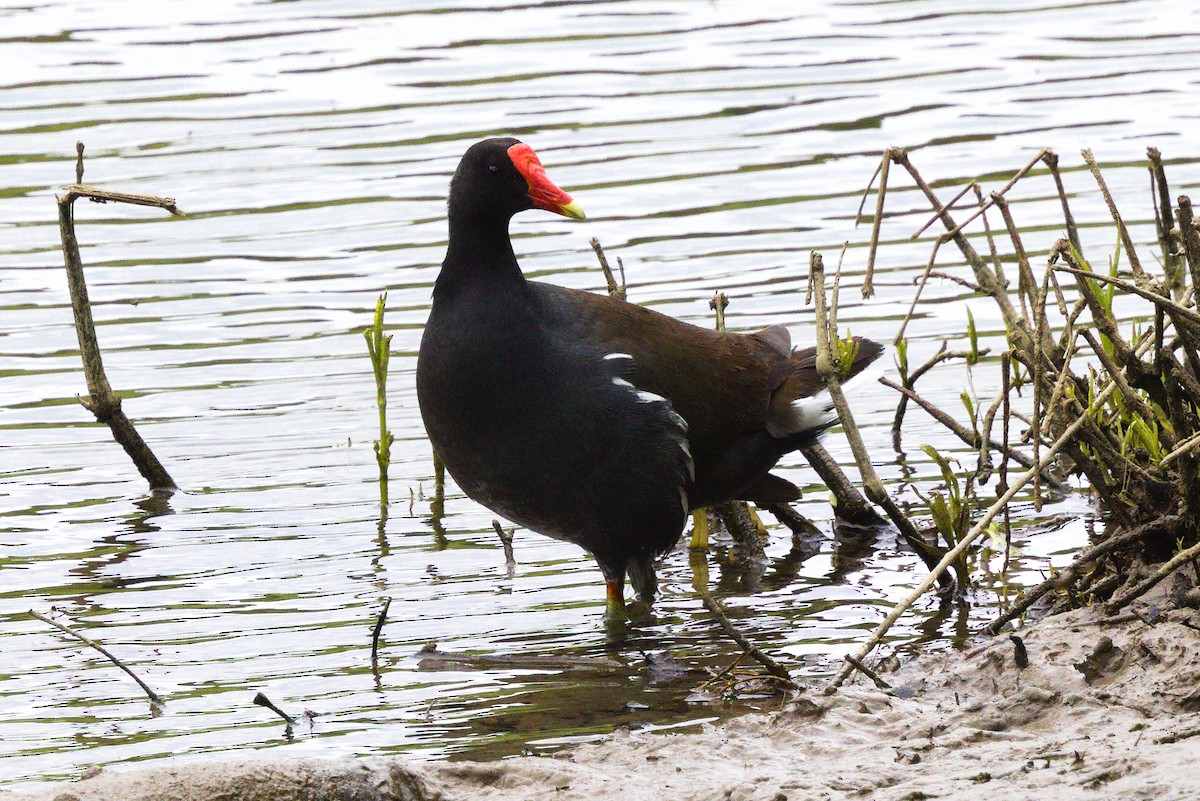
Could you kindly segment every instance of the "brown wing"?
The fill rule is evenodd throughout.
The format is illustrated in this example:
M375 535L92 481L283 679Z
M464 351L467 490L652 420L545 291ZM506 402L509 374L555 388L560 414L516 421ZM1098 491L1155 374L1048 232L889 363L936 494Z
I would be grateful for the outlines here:
M593 343L606 352L628 353L637 363L628 379L638 388L664 396L688 423L688 437L696 463L715 459L737 441L764 428L776 391L787 381L789 390L804 392L806 381L795 373L786 337L777 328L754 334L725 333L692 325L643 307L596 294L541 284L538 290L554 292L580 338ZM814 369L805 370L819 383Z

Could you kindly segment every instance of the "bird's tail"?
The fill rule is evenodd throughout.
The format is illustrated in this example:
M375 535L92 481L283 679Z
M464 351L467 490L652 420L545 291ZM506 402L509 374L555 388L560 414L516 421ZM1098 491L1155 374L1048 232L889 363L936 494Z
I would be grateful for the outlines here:
M815 347L795 352L793 359L799 378L807 392L802 390L800 396L780 408L774 409L766 427L771 435L779 439L787 439L802 435L815 436L839 421L831 399L816 371L815 360ZM870 379L879 370L864 372L883 352L883 346L870 339L854 337L858 347L854 359L844 380L843 389L849 389Z

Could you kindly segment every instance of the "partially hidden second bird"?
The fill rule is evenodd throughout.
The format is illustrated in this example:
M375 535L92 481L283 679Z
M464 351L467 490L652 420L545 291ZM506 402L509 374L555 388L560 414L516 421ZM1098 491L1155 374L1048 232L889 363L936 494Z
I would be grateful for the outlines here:
M690 511L736 498L768 505L797 499L796 485L769 472L783 455L810 444L835 421L816 370L814 348L793 349L787 329L778 325L747 335L701 328L622 300L525 279L514 253L508 228L514 214L536 208L583 220L581 207L550 180L533 149L513 138L492 138L468 148L451 180L448 204L449 239L419 351L416 380L420 411L434 450L461 489L474 500L528 529L581 546L595 557L607 584L607 618L625 619L625 576L643 601L652 601L657 589L654 561L677 544ZM859 372L882 352L880 344L860 337L847 377Z

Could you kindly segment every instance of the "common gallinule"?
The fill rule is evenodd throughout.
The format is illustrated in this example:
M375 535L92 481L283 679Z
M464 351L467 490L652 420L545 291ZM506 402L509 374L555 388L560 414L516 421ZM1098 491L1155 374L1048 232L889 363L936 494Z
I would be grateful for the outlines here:
M783 455L813 442L833 421L827 404L814 396L822 389L813 349L793 350L783 325L748 334L726 333L698 327L614 298L524 279L507 230L512 215L535 207L582 220L580 206L549 180L534 150L514 138L481 140L466 151L450 183L448 249L433 291L432 309L421 340L416 379L421 414L436 453L466 495L528 529L581 546L595 557L607 583L608 616L623 618L625 575L642 599L650 602L657 591L653 560L674 547L691 510L731 499L780 504L800 496L795 485L768 472ZM876 342L860 338L851 375L873 361L883 349Z

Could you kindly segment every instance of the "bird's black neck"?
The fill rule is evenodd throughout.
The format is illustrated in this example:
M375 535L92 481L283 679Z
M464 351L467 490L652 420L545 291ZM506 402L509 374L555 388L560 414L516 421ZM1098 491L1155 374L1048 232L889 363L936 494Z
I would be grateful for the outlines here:
M469 282L475 284L483 283L508 282L523 285L524 279L512 247L508 229L508 219L464 219L460 216L452 214L450 218L448 247L438 280L439 288L445 289Z

